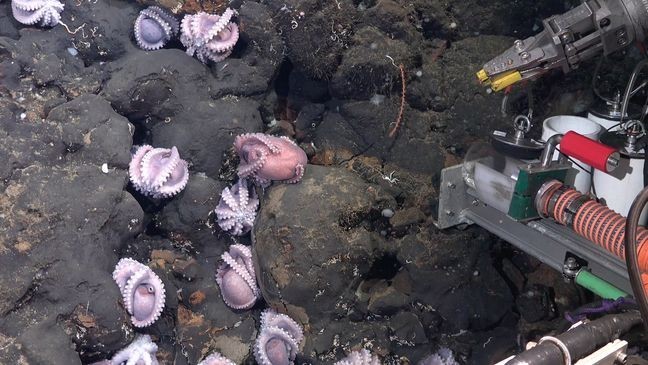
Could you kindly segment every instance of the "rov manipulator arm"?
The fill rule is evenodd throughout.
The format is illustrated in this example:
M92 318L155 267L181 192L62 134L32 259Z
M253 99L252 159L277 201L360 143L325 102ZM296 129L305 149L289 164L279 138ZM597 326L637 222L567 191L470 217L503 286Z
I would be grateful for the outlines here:
M648 0L587 0L580 5L560 15L555 15L543 20L544 30L538 34L523 40L516 40L511 47L485 64L477 74L478 79L484 84L490 85L493 90L498 91L523 80L535 80L552 69L561 68L565 73L577 68L580 62L602 54L607 55L636 42L643 42L648 35Z

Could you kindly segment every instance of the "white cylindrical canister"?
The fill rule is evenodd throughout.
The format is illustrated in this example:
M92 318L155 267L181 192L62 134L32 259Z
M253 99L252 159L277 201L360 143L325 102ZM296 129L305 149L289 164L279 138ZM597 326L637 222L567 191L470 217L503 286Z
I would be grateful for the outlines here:
M644 188L644 178L643 169L645 160L642 158L631 158L622 155L619 165L611 174L609 174L596 170L593 177L594 190L599 198L611 209L624 216L628 215L631 205L637 195ZM640 225L646 225L648 216L648 207L642 213L639 222ZM641 153L645 152L642 149Z
M548 118L543 122L543 128L542 139L546 141L555 134L564 134L570 131L574 131L596 141L603 130L601 125L586 118L575 116L561 115ZM572 163L573 168L578 172L575 174L569 174L565 183L572 186L581 193L586 194L590 192L592 175L590 175L592 168L581 161L575 160L583 169ZM557 160L560 152L556 151L552 159Z

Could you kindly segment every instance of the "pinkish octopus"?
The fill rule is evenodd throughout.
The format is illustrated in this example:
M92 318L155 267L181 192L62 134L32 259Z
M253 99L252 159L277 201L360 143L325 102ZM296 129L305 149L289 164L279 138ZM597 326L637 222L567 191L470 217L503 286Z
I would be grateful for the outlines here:
M139 13L134 25L134 33L136 41L139 47L148 51L160 49L179 32L179 24L174 16L161 8L156 6L150 6Z
M253 226L256 215L256 211L259 205L259 200L254 189L250 189L246 179L240 179L237 183L230 188L225 188L221 193L221 198L218 205L214 211L217 217L217 222L220 228L232 235L239 236L243 235L249 232Z
M355 350L348 354L349 355L333 364L335 365L381 365L381 362L378 356L374 355L369 351L365 349Z
M11 6L14 18L19 22L26 25L32 25L37 23L43 27L52 27L60 23L61 13L64 9L64 4L57 0L12 0Z
M261 316L261 323L260 332L255 342L254 351L255 358L260 365L280 365L293 364L300 345L303 339L303 332L301 327L292 319L286 315L277 313L271 309L266 309Z
M181 25L181 35L180 39L183 45L187 48L186 53L191 56L195 54L201 62L206 63L210 60L216 62L220 62L230 55L239 37L239 30L237 25L231 21L236 12L228 7L222 15L208 14L204 12L200 12L194 15L186 15L183 19Z
M199 365L236 365L234 362L226 358L219 353L215 352L210 355L198 364Z
M160 316L165 304L165 291L163 283L160 279L149 267L129 258L123 258L118 262L113 273L113 278L119 287L123 298L124 304L128 312L131 316L131 321L135 327L145 327L150 325L156 321Z
M272 181L278 181L286 183L295 183L300 181L304 173L305 167L308 161L306 154L295 142L284 136L278 137L261 133L249 133L237 136L234 142L234 146L240 158L240 163L238 169L238 174L240 178L252 177L258 183L265 187L269 186Z
M188 181L189 175L187 162L181 159L175 146L170 149L162 148L154 148L148 145L143 145L138 148L133 156L129 166L129 171L130 179L136 189L143 194L155 198L164 198L173 196L183 190Z
M240 244L234 244L230 246L229 251L222 254L223 264L217 269L216 280L221 292L225 304L234 309L238 310L251 308L260 296L260 292L257 286L255 272L250 248Z
M91 365L119 365L124 364L131 365L159 365L158 361L156 357L156 353L158 348L156 344L153 343L149 335L139 335L130 345L120 351L110 360L106 360L94 363Z

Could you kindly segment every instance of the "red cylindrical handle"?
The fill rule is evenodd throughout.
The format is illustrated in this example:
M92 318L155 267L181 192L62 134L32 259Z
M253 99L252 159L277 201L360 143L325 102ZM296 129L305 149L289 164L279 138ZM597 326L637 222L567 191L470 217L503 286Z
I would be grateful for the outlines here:
M560 143L560 149L561 153L579 160L595 168L604 172L611 172L616 166L610 165L609 157L616 153L615 149L599 142L586 137L573 131L568 131L563 137Z

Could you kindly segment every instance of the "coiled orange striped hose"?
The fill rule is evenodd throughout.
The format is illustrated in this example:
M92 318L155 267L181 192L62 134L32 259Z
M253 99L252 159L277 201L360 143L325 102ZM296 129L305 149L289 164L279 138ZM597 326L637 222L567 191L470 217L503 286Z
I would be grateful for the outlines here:
M543 185L536 198L536 207L542 216L554 218L557 222L573 229L577 234L587 239L625 261L625 247L624 243L625 235L626 218L607 207L584 195L572 188L567 187L557 180L552 180ZM642 273L643 282L646 283L648 278L648 229L640 226L637 230L637 240L639 267ZM648 285L644 284L644 290L648 293Z

